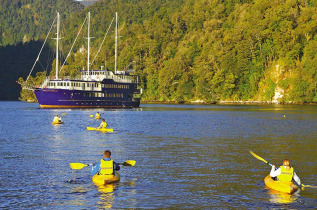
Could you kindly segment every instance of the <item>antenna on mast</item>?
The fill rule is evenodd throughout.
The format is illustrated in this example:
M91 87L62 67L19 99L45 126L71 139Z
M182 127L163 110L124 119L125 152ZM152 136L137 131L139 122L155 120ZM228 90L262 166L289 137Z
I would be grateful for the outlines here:
M56 39L56 69L55 67L56 71L55 79L58 79L58 73L59 57L59 39L62 39L59 37L60 23L60 15L58 11L57 13L57 31L56 36L57 34L56 38L52 38L55 39Z
M117 36L118 22L118 16L116 11L116 18L115 33L115 75L117 71Z
M87 70L89 76L90 62L90 38L91 40L90 35L90 12L88 12L88 38L87 36L88 42L88 53L87 57L88 55L87 64Z

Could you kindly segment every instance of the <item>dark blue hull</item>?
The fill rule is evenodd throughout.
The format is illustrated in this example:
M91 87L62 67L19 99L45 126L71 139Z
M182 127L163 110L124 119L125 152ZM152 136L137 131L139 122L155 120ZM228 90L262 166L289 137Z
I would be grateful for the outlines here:
M90 95L95 94L95 92L79 90L57 89L40 88L33 90L37 98L41 108L135 108L139 107L140 103L140 98L132 98L131 95L122 93L123 94L105 94L100 92L99 94L103 94L102 97L93 97Z

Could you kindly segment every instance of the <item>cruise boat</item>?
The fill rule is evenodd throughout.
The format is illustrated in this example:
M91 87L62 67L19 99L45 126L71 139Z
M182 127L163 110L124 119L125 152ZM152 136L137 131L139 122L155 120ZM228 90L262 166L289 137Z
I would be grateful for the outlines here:
M59 27L60 23L59 16L57 12L57 37L55 38L57 42L56 47L56 72L55 76L48 76L45 80L39 87L33 88L36 97L41 108L135 108L140 106L140 97L142 90L139 85L139 80L138 76L134 75L132 70L117 71L117 12L116 15L115 40L115 72L104 69L94 70L90 70L90 38L89 34L90 26L90 11L87 16L88 20L88 50L87 69L80 71L80 74L73 78L69 76L64 76L62 77L58 75L60 69L59 66L58 43L59 39ZM30 73L30 75L34 67L34 65Z

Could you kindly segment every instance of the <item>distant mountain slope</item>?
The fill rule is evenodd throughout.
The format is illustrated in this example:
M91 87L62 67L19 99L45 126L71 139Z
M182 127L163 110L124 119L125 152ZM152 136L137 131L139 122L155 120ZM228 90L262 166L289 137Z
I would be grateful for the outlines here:
M25 78L29 73L41 47L43 41L56 15L56 11L59 11L64 19L83 9L83 6L79 3L72 0L0 0L0 85L0 100L17 100L19 96L21 88L16 82L20 76L21 77ZM51 68L53 58L48 55L50 49L47 45L44 49L41 57L40 58L41 65L37 65L34 70L33 75L40 71Z
M67 31L72 32L64 39L72 40L74 36L74 29L90 10L92 14L93 36L97 38L93 39L93 47L96 48L116 11L119 11L119 57L118 68L123 68L131 63L142 77L144 92L141 100L156 101L173 101L177 102L192 101L260 101L278 103L302 103L317 102L317 41L317 1L286 1L226 0L222 1L212 0L182 0L176 1L136 0L132 1L128 0L117 1L103 0L87 8L70 19ZM114 43L109 41L105 45L105 49L97 60L95 68L107 58L107 67L113 69L113 53Z
M69 17L72 13L80 11L83 7L81 4L72 0L49 0L51 1L43 0L0 0L0 46L12 45L16 44L20 42L26 42L32 40L36 40L44 36L47 32L56 14L56 10L60 12L62 17L65 18Z
M304 103L317 102L317 4L316 0L306 1L296 1L290 0L280 1L234 0L180 0L176 1L164 0L122 0L118 1L108 0L102 0L69 17L64 23L64 30L62 52L67 53L88 11L91 11L91 36L96 37L92 40L91 57L95 55L106 31L117 10L119 15L118 69L129 68L134 68L141 77L142 85L145 90L141 100L148 101L167 101L176 102L199 101L209 102L218 101L259 101L279 103ZM86 64L86 54L84 41L87 34L82 34L65 68L74 71L80 71ZM114 44L112 31L92 67L97 68L106 63L107 69L114 70Z

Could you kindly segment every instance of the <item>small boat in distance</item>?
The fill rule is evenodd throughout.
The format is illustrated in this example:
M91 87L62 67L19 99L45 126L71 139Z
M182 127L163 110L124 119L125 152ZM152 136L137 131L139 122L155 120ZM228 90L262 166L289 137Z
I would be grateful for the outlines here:
M73 78L66 76L61 77L58 75L59 69L59 57L58 53L59 31L60 22L59 13L57 13L57 37L55 38L57 42L56 47L56 75L46 77L45 81L38 87L31 88L34 92L39 104L41 108L137 108L140 104L141 89L139 85L139 80L138 76L132 74L133 71L117 71L117 12L116 15L115 40L115 68L114 72L102 69L98 70L90 70L90 41L91 37L89 36L90 26L90 11L87 16L88 20L88 50L87 69L80 71L80 74ZM38 61L39 55L34 64ZM31 71L32 72L34 65Z

